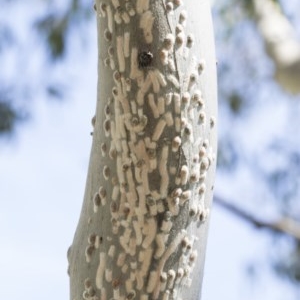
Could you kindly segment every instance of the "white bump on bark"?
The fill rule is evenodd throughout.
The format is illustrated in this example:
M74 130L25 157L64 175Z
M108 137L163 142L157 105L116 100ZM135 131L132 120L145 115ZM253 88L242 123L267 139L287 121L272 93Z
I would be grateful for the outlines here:
M174 7L173 3L171 2L167 2L166 5L166 11L169 13L173 11Z
M157 259L161 257L163 254L165 250L165 245L167 234L163 233L158 233L160 234L157 234L155 239L157 247L155 253L154 257Z
M120 267L125 263L126 255L126 253L124 252L120 252L117 259L117 266Z
M180 12L179 17L179 23L183 25L185 25L185 24L187 17L187 12L184 10Z
M187 201L191 198L192 194L190 190L185 190L187 191L184 191L180 197L180 204L181 206L185 204L186 202Z
M187 46L189 48L191 48L194 44L194 35L193 34L189 34L187 37L186 47Z
M157 279L157 272L155 271L150 271L149 277L148 280L147 287L146 289L147 293L152 293L155 287L155 286Z
M131 50L131 59L130 78L133 79L143 78L143 73L142 71L138 69L138 49L134 47Z
M85 249L85 254L86 262L89 263L91 262L91 257L95 249L94 245L88 245Z
M161 118L156 125L156 126L153 133L152 138L153 141L158 141L163 132L164 129L166 125L167 124L165 119Z
M172 150L173 152L177 152L178 151L180 146L181 146L181 140L180 136L177 136L173 138L172 145Z
M123 11L123 14L122 12L121 16L125 24L129 24L130 22L130 18L129 14L125 11Z
M98 193L95 193L94 197L93 198L93 209L94 213L97 213L98 211L98 209L101 203L101 200Z
M174 93L173 95L173 99L175 112L176 114L180 114L181 112L181 102L180 95L178 93Z
M125 4L126 8L128 12L131 17L135 16L136 13L133 7L131 2L127 1Z
M125 70L125 64L124 47L124 37L122 36L117 36L116 39L117 50L117 54L119 66L119 70L120 72L124 72Z
M206 65L206 61L203 59L199 61L197 69L198 69L199 76L200 75L201 75L205 69Z
M173 0L174 4L177 6L179 6L183 4L183 1L181 0Z
M145 221L147 222L147 226L149 230L146 235L142 243L142 247L145 249L147 249L151 245L155 238L157 230L157 223L155 219L153 218L149 218Z
M106 15L107 5L105 3L101 2L99 6L100 10L100 14L102 17L106 17Z
M151 247L147 248L149 249L144 250L144 254L142 264L141 266L140 273L142 276L143 277L147 274L149 269L153 252L153 248Z
M107 268L105 270L105 279L107 282L111 282L112 280L112 270Z
M111 42L112 39L112 35L111 30L110 32L107 28L104 32L104 37L107 42Z
M185 36L184 32L179 32L176 36L175 41L178 48L182 46L184 42Z
M124 33L124 50L123 50L125 58L128 58L130 55L130 32L126 31Z
M107 296L106 289L105 288L101 288L101 298L99 299L103 300L107 300Z
M213 116L211 116L210 121L210 126L212 129L215 125L216 123L216 118Z
M108 251L108 256L112 258L114 257L116 249L116 246L115 245L111 245Z
M183 275L184 275L184 271L183 268L179 268L177 271L175 280L175 284L179 284L182 279Z
M149 10L148 10L141 15L139 27L143 30L145 40L148 44L152 43L153 39L152 28L153 30L154 18L152 12Z
M167 274L166 272L162 272L160 275L160 283L161 285L160 290L161 292L165 291L167 283Z
M115 9L117 9L120 5L120 4L119 0L111 0L112 3Z
M104 252L100 252L99 255L99 264L97 269L96 278L96 285L98 289L101 289L103 287L103 283L104 275L106 264L106 253Z
M179 89L180 87L179 81L178 80L174 75L170 74L168 74L167 77L168 81L172 83L173 84L175 88Z
M149 95L148 93L148 103L152 111L153 116L156 120L158 118L160 114L157 106L155 103L154 96L151 92Z
M137 0L136 5L136 10L138 14L142 14L143 12L148 10L149 8L149 0Z
M164 292L163 295L162 300L169 300L170 295L170 291L168 290Z
M164 118L166 121L167 126L169 127L173 126L174 122L173 116L171 112L170 111L164 114Z
M172 289L173 288L175 279L176 273L173 269L170 269L167 274L168 281L167 282L167 287L168 289Z
M168 65L169 57L169 55L168 50L164 49L162 49L159 54L159 55L161 62L164 66Z
M175 41L175 38L173 34L170 33L166 35L164 42L164 46L168 51L169 49L169 51L173 49Z
M199 114L199 118L198 116L199 121L202 125L206 125L206 123L207 119L206 114L204 110L201 110ZM202 101L202 99L201 97L197 104L203 109L204 107L204 105Z

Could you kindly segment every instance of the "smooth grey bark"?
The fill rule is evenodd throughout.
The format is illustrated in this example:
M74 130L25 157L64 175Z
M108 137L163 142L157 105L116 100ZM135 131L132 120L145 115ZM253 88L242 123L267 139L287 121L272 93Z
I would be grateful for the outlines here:
M212 197L217 142L216 121L217 108L215 56L209 0L185 2L177 0L169 1L138 0L134 1L107 0L96 2L99 56L98 69L98 93L96 114L92 121L94 126L93 141L83 206L73 242L68 252L71 300L87 299L96 300L117 299L200 299L209 216Z

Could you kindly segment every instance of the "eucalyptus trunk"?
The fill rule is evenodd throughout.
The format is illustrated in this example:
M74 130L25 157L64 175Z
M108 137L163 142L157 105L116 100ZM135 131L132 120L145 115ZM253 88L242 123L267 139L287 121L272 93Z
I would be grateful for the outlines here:
M68 251L71 300L87 299L91 300L160 299L200 299L209 216L212 197L216 155L216 116L217 110L215 57L209 0L182 1L134 0L130 1L114 0L97 1L95 7L97 16L99 57L98 64L98 92L96 114L92 121L94 127L92 148L84 201L73 243Z

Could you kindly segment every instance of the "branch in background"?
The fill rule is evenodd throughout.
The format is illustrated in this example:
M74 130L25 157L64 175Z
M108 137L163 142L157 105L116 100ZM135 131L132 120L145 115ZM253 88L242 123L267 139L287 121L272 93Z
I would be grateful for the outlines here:
M275 78L277 81L284 89L293 94L300 94L300 41L297 39L295 31L292 25L280 9L279 5L272 0L253 0L254 11L257 19L259 29L264 40L267 53L274 62L276 69Z
M214 198L214 203L216 203L237 216L251 224L260 229L262 228L270 230L274 232L278 232L283 234L288 235L300 241L300 223L299 223L292 219L287 217L284 217L276 221L272 222L266 222L262 220L257 219L256 217L241 209L221 198L216 195Z

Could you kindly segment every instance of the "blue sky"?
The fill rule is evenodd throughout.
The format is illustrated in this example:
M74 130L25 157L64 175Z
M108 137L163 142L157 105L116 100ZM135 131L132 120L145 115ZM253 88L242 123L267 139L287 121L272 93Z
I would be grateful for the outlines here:
M0 234L1 238L0 257L0 299L46 300L69 299L66 251L72 241L80 211L84 190L91 143L90 133L91 129L90 121L94 111L96 99L96 62L95 29L92 24L90 30L90 47L79 50L77 39L71 45L72 53L68 59L66 69L56 69L57 75L63 74L73 84L64 101L60 102L45 101L42 91L34 101L33 119L22 127L16 138L10 141L0 141ZM265 233L259 233L248 225L214 205L211 219L202 300L215 300L219 299L232 300L293 300L292 289L276 280L268 270L266 260L270 245L268 237ZM271 98L260 104L261 108L259 114L248 116L248 123L243 125L244 120L237 120L233 125L238 139L247 131L247 138L240 141L242 146L259 153L263 143L267 143L274 133L281 134L288 121L290 113L283 102ZM248 171L242 170L226 180L221 172L217 177L216 192L231 200L232 194L229 188L234 181L239 188L235 189L236 199L242 195L244 207L253 206L253 196L265 191L261 189L245 196L245 191L257 186ZM251 283L244 272L249 261L258 261L259 271L258 278ZM226 127L231 126L229 117L223 116L221 123ZM268 204L257 203L263 211L269 209ZM272 114L268 113L272 104ZM78 54L83 58L78 61ZM293 128L298 124L295 120Z

